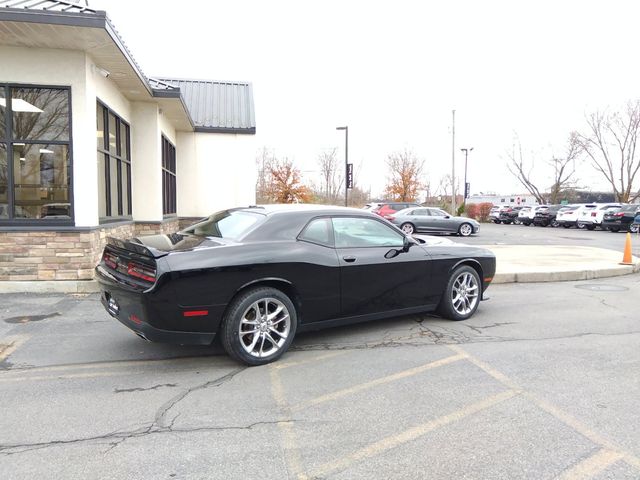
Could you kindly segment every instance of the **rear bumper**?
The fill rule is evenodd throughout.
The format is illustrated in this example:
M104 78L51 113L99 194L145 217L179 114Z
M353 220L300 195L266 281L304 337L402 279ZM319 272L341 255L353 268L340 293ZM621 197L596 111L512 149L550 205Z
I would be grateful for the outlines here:
M188 345L210 345L214 339L216 333L178 331L161 329L153 325L148 313L144 291L125 286L119 283L105 270L98 266L95 270L97 280L101 290L101 302L107 312L114 318L131 330L137 335L149 341L155 342Z

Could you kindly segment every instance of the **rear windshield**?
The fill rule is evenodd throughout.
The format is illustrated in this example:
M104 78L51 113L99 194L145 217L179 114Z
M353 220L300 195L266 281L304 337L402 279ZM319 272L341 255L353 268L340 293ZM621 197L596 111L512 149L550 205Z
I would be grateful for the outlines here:
M185 232L201 236L236 239L242 236L251 229L251 227L265 217L259 213L243 211L227 211L219 211L205 220L189 228Z

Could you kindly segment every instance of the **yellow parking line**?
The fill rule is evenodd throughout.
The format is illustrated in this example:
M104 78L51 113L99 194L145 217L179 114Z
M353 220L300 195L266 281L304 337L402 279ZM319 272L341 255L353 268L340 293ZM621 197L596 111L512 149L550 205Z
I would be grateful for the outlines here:
M332 352L306 359L297 361L285 362L275 364L273 368L279 370L295 366L298 366L306 364L320 361L335 357L341 355L345 353L344 351L336 351Z
M429 363L374 380L351 387L317 397L292 407L292 411L299 411L315 405L330 401L368 389L381 385L416 375L423 372L458 361L466 358L466 354L458 354L436 361Z
M272 395L281 413L278 424L278 426L282 433L285 461L289 473L288 477L292 475L294 476L299 475L303 472L302 463L293 428L293 423L289 418L290 410L287 406L286 398L283 385L275 365L269 365L270 374Z
M438 428L457 421L486 409L511 398L520 393L513 390L508 390L492 396L457 410L449 414L411 428L403 432L383 439L341 458L327 463L319 467L307 476L303 475L299 476L300 479L323 478L333 473L344 470L355 463L375 456L406 443L414 440Z
M11 336L1 340L0 349L0 361L3 361L16 351L19 347L27 341L30 337L26 335L18 335L16 336Z
M472 356L459 346L453 345L448 345L448 348L459 354L466 354L469 361L509 388L522 391L523 396L535 405L574 430L576 432L588 439L603 449L620 455L625 462L639 470L640 470L640 458L624 450L591 429L569 414L552 404L523 389L512 380L486 363Z
M599 474L607 468L623 458L622 454L605 449L601 449L595 454L587 458L573 467L567 470L557 477L557 480L586 480Z

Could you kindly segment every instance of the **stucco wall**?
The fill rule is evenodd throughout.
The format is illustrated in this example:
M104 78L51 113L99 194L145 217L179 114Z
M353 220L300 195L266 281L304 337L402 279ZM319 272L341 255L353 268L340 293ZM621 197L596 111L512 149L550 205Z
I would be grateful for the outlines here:
M249 135L206 133L188 133L178 132L177 154L177 175L178 215L191 217L206 216L218 209L255 204L255 184L256 178L254 137Z

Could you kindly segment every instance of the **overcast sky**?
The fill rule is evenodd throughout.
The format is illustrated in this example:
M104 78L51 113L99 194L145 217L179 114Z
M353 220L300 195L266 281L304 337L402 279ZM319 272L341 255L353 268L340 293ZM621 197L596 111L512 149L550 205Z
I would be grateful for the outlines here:
M443 175L451 173L452 141L451 137L452 109L456 110L456 175L463 173L464 157L458 148L473 147L468 168L472 192L520 193L524 191L506 170L506 153L512 149L515 132L520 137L525 154L539 159L534 177L544 186L551 185L543 160L562 154L570 131L583 129L585 111L611 106L615 108L640 96L640 67L638 26L640 3L632 1L443 1L318 1L90 0L90 7L105 9L145 73L150 76L249 81L253 82L257 123L256 148L267 147L293 160L311 179L319 153L338 146L343 159L344 135L334 127L349 125L349 156L359 172L357 183L375 194L383 190L385 177L384 160L389 153L408 147L424 160L429 181L436 186ZM607 188L590 166L581 167L579 175L582 185Z

